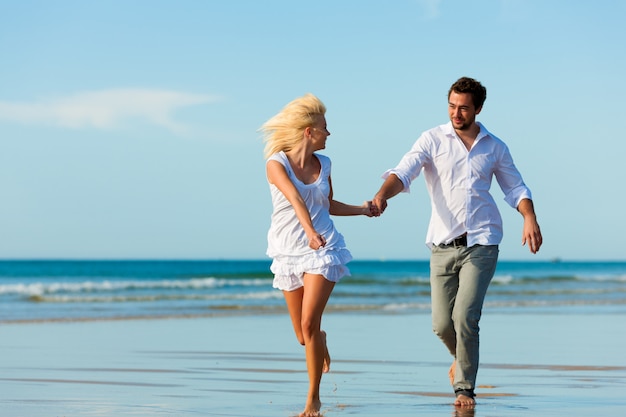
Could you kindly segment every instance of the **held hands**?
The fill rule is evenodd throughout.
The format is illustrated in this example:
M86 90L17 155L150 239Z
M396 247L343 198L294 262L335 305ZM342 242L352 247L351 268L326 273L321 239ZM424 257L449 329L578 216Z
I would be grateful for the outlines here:
M384 211L387 207L387 199L380 197L377 194L370 203L371 203L372 207L372 211L376 217L381 216Z
M387 206L387 200L376 197L374 199L369 201L365 201L361 207L363 210L363 214L369 217L379 217Z
M381 212L376 205L374 205L372 201L365 201L361 207L363 210L363 214L367 216L368 217L376 217L380 216Z

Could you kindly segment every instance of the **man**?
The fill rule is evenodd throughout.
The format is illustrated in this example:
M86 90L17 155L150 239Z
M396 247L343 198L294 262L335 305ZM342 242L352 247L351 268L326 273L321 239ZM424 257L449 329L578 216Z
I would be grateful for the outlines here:
M503 236L501 216L489 189L494 175L505 196L505 201L520 212L524 218L522 245L527 243L531 252L536 254L542 243L542 236L535 215L531 194L516 167L505 143L489 132L475 119L482 109L487 90L478 81L463 76L453 84L448 93L448 110L450 122L424 132L400 161L396 168L386 171L383 177L385 181L372 201L381 214L387 206L387 200L401 192L408 192L411 182L423 171L431 202L432 211L426 241L431 250L430 270L433 330L439 336L454 358L449 374L456 396L455 406L474 407L475 383L479 362L479 325L485 293L495 272L499 245Z

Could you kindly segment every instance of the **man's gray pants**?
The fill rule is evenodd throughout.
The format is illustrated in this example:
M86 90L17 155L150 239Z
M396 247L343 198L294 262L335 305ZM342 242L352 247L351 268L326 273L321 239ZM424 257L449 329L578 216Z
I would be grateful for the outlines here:
M475 245L471 247L461 246L436 246L431 249L430 272L433 330L443 342L456 360L456 367L453 385L455 392L473 396L479 363L479 321L486 292L495 272L499 250L497 245L487 246Z

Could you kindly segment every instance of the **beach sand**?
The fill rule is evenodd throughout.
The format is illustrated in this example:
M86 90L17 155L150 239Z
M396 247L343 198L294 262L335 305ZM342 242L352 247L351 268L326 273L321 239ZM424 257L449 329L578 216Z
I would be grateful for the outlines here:
M174 319L12 324L0 324L0 415L4 417L117 416L215 416L276 417L297 415L303 408L308 385L303 348L295 341L287 314L240 316ZM485 311L481 325L481 366L478 377L477 406L473 411L456 410L447 372L452 359L431 331L429 314L326 313L323 326L328 333L328 344L333 360L330 373L324 376L321 389L324 416L369 416L577 416L622 415L626 410L626 366L623 351L626 346L624 314L498 314Z

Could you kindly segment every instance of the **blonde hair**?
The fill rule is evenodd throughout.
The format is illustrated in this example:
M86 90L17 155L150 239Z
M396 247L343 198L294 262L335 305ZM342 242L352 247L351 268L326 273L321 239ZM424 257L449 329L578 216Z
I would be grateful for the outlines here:
M294 148L303 138L303 133L306 128L312 126L320 117L325 115L326 109L323 103L313 94L308 93L303 96L296 99L287 104L281 111L266 122L259 129L263 134L265 144L264 155L266 159L272 155L280 151L288 151Z

